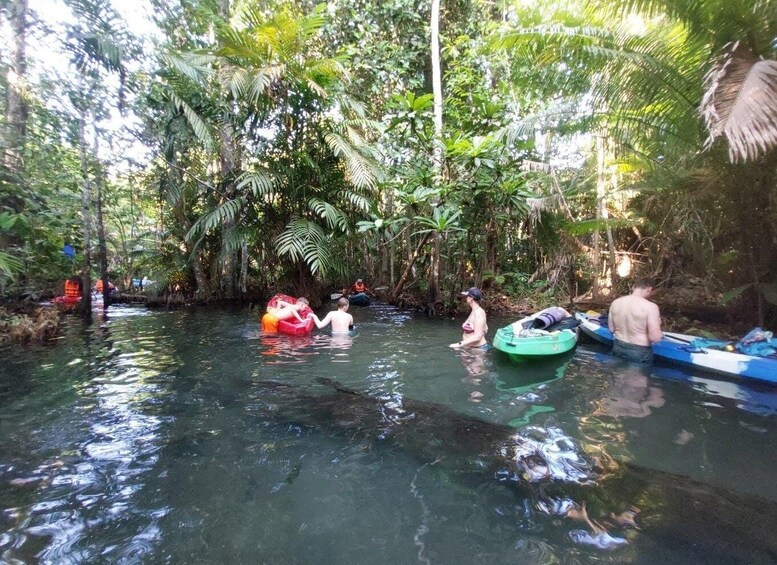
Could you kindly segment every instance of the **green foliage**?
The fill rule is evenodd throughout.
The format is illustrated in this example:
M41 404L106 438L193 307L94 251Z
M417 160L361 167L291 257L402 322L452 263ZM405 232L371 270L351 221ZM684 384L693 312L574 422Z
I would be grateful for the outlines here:
M22 270L23 266L22 262L20 260L5 252L0 251L0 283L4 283L4 279L12 279L16 273L18 273Z
M101 0L68 0L80 22L66 38L68 54L78 67L80 83L53 74L30 88L30 118L23 176L0 175L0 235L9 243L0 256L0 278L13 291L52 285L75 268L61 254L62 245L79 237L81 168L77 135L80 110L88 110L104 143L117 135L100 133L115 85L100 79L107 70L118 78L118 91L136 93L135 110L143 123L132 133L155 152L129 176L103 175L111 268L125 277L143 271L162 281L207 285L219 292L250 280L265 288L293 282L308 288L348 277L350 268L392 286L405 271L410 288L421 288L437 267L443 289L480 282L545 305L559 299L570 274L583 290L612 266L594 273L593 255L607 256L606 232L612 235L614 249L660 277L678 279L689 273L731 289L724 299L774 304L777 167L772 156L735 168L716 144L704 151L699 109L704 75L728 41L742 40L755 57L774 58L775 23L765 2L707 0L569 1L502 5L465 1L446 5L442 15L443 133L435 140L429 59L429 9L410 0L309 2L231 3L229 16L220 2L153 2L162 44L140 74L131 73L127 64L137 53L133 39L108 3ZM89 157L88 174L101 172L104 164ZM593 138L606 141L598 156ZM433 165L442 152L442 171Z
M417 216L413 219L423 228L416 233L420 234L425 233L434 232L442 234L455 231L464 232L466 230L460 226L459 219L461 215L461 211L450 208L434 207L431 217Z
M739 286L724 293L721 299L721 301L724 305L732 302L743 295L746 291L751 290L761 294L766 301L773 305L777 306L777 283L750 283L748 284Z
M326 235L319 225L315 223L302 218L295 218L289 223L284 231L275 239L275 251L281 257L287 257L295 262L304 262L309 268L312 274L319 274L325 276L344 272L342 267L332 255L330 251L331 245Z

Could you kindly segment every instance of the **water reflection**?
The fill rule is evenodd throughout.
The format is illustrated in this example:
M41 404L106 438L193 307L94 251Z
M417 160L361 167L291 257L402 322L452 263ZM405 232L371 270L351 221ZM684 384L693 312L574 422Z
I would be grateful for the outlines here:
M651 414L652 410L664 406L665 402L663 391L658 387L650 383L651 368L645 368L627 364L610 378L604 397L598 402L597 409L593 412L593 416L605 416L643 418Z
M5 349L0 378L0 562L249 563L257 560L275 563L300 562L312 554L319 562L458 563L575 562L694 563L715 560L728 563L772 563L776 554L777 492L774 475L777 393L688 374L680 381L655 370L646 380L605 355L600 358L580 346L570 357L524 367L502 360L493 353L455 357L446 346L459 332L458 324L372 307L358 311L360 335L346 340L317 332L305 339L258 335L255 315L197 310L110 315L91 332L75 329L55 348L31 348L22 354ZM341 381L339 388L315 381L320 376Z
M146 411L146 402L160 400L165 395L160 385L164 368L178 363L165 345L166 339L148 328L136 328L139 344L122 340L118 347L112 331L112 317L99 310L94 330L83 333L83 348L80 353L86 363L68 363L75 370L80 371L80 378L72 389L75 394L72 406L61 410L50 410L46 421L41 422L36 450L57 456L45 458L36 468L17 477L15 485L36 488L35 501L14 511L13 534L0 541L0 551L5 547L4 558L57 563L71 561L77 554L80 561L95 561L99 558L119 561L145 560L157 544L160 536L158 520L166 510L142 508L137 498L145 482L145 475L157 465L165 418ZM113 545L104 543L112 531L121 531ZM150 346L142 343L151 335ZM123 531L129 525L134 533Z
M455 354L459 357L467 373L461 381L476 389L469 392L469 402L480 403L485 394L480 389L483 383L483 378L488 372L486 362L489 351L479 348L461 348L454 350Z
M308 356L317 354L317 352L310 347L315 343L315 339L312 335L300 336L289 336L281 334L259 333L258 336L260 347L260 355L264 356L264 363L269 365L284 364L300 364L305 363Z
M573 356L572 352L546 359L528 360L521 362L516 362L505 356L498 356L495 360L496 376L496 388L499 394L498 398L511 404L520 403L526 406L521 416L510 420L510 424L517 427L528 425L538 415L555 411L554 406L548 402L547 394L550 384L563 378Z

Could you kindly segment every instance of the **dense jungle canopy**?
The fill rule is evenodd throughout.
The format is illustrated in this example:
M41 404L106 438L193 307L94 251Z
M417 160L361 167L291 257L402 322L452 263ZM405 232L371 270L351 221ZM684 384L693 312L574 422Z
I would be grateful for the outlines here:
M451 307L459 290L474 285L509 296L532 296L536 303L607 298L625 291L635 275L654 276L664 297L691 287L698 302L726 306L754 323L777 323L777 5L767 0L430 0L245 1L241 0L0 0L0 21L6 41L0 46L0 293L7 298L52 296L69 276L80 274L90 286L98 277L128 288L134 278L154 280L148 292L178 292L200 301L257 300L279 290L318 297L350 284L357 276L387 288L391 301L407 293ZM73 260L62 250L67 244L77 253Z

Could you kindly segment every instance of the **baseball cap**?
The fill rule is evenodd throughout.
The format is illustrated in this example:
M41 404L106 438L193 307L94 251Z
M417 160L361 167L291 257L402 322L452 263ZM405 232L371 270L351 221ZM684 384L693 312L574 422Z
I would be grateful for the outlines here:
M463 296L467 296L471 297L477 301L482 300L482 293L480 289L476 287L472 287L467 290L460 293Z
M355 281L358 282L362 282L362 280L363 279L359 278Z

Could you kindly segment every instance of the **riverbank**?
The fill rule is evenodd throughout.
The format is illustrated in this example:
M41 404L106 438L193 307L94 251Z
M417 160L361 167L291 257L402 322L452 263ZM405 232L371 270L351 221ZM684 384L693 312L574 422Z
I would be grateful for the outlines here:
M716 298L696 289L675 289L670 290L659 290L653 298L661 309L663 329L680 333L725 339L737 339L745 334L757 324L738 321L726 307L720 305ZM54 307L46 307L30 301L10 301L0 306L0 340L22 343L45 343L56 336L63 313ZM490 315L500 318L521 318L550 306L546 297L510 296L499 290L484 289L483 306ZM181 293L167 293L160 296L147 296L141 293L117 292L112 298L112 302L118 304L141 304L151 309L173 309L185 306L224 305L232 301L206 302L194 296ZM447 317L465 315L466 309L463 301L457 303L452 311L442 302L436 303L434 311L430 313L424 297L409 293L403 293L395 305L401 308L425 312L432 318L443 316ZM580 297L569 301L556 304L570 311L589 311L606 312L611 301L607 296L594 301L591 297ZM388 292L376 292L376 299L388 301ZM248 304L263 305L266 299L258 298ZM328 294L320 299L321 305L327 304ZM246 304L244 300L235 302Z
M63 314L55 306L44 306L28 303L21 303L14 306L0 306L0 341L10 341L22 344L35 343L47 343L57 335Z

